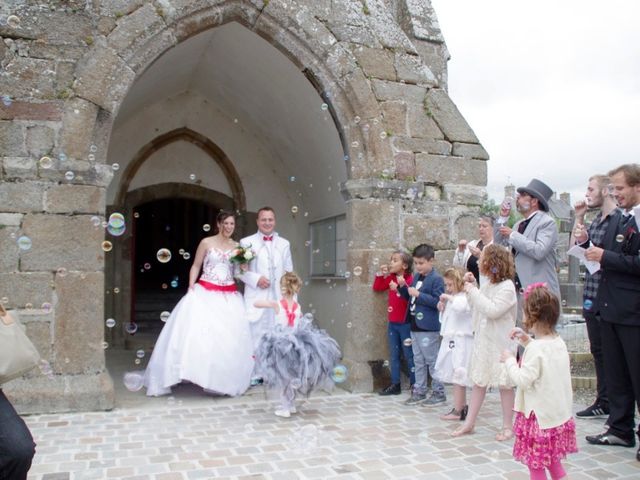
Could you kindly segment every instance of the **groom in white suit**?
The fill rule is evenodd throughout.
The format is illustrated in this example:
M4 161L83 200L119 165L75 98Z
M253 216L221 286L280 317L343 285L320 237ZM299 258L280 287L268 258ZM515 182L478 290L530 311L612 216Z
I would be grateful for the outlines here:
M250 236L243 238L240 242L243 247L250 247L256 254L255 258L249 263L248 268L240 277L245 284L244 297L247 318L250 324L254 350L262 335L273 328L275 324L275 314L272 308L255 308L254 303L258 300L268 300L279 301L281 297L280 280L284 273L293 271L293 266L289 241L281 237L275 232L276 220L274 210L270 207L263 207L258 211L257 220L258 232Z

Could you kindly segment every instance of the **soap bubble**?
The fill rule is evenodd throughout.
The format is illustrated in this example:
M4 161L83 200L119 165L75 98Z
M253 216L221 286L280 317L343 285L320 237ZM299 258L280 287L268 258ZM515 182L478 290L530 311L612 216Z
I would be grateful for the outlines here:
M583 306L585 310L591 310L593 306L593 301L589 299L585 299L584 302Z
M343 365L338 365L333 368L331 375L331 379L336 383L343 383L348 377L348 372L347 368Z
M142 389L144 385L144 377L142 372L126 372L123 377L123 382L128 391L134 392L138 391Z
M624 241L624 235L620 234L618 234L615 238L616 242L620 243Z
M100 217L96 216L92 216L91 218L91 222L95 228L100 226L102 221L101 221Z
M291 211L294 215L295 214L298 212L298 207L294 205L294 206L291 207Z
M356 276L360 276L363 272L363 271L362 267L358 266L355 266L353 270L353 274Z
M179 283L178 282L177 280L173 280L170 282L170 286L173 288L177 288Z
M107 318L109 319L106 319L105 324L107 328L113 328L116 324L116 323L115 319L111 318Z
M3 104L7 107L11 106L12 102L12 100L10 96L8 95L2 95L1 98Z
M97 152L98 149L96 145L94 144L90 146L89 150L92 154L93 153Z
M328 108L328 104L324 103L322 103L321 108L321 110L326 111Z
M107 226L107 230L111 235L116 236L120 236L125 233L126 229L125 217L121 213L115 212L109 216Z
M171 259L172 255L170 250L166 248L162 248L157 251L157 256L156 254L157 260L161 263L168 263Z
M424 316L422 312L419 312L415 315L417 320L421 320L423 317Z
M168 311L164 311L160 314L160 318L162 322L166 322L170 316L170 312Z
M75 175L73 171L67 171L65 174L65 179L69 181L72 181L75 177Z
M103 251L108 252L112 250L113 246L113 244L109 241L103 241L101 245L101 247Z
M128 334L132 335L136 333L138 328L137 324L135 322L131 322L126 325L125 330Z
M112 165L112 169L113 171L117 171L121 168L120 167L119 163L113 163Z
M145 352L144 349L138 349L136 352L136 357L140 359L141 359L145 356Z
M189 260L190 258L190 253L188 252L184 252L183 256L182 254L184 260Z
M64 152L62 152L58 154L58 158L60 162L64 162L66 161L68 157L67 156Z
M208 232L210 231L211 227L209 224L204 224L202 228L203 228L203 231Z
M20 250L26 251L31 249L32 245L32 240L27 236L25 235L18 237L17 244Z
M196 179L196 175L192 173L192 174L189 175L189 179L192 181L195 181Z
M62 267L59 267L56 272L58 276L63 277L65 277L66 276L68 272L66 268Z
M18 16L14 15L9 15L6 20L7 25L12 28L17 30L20 26L21 20Z
M51 168L52 164L52 162L51 158L47 156L44 156L40 158L39 163L40 167L44 169L48 169Z

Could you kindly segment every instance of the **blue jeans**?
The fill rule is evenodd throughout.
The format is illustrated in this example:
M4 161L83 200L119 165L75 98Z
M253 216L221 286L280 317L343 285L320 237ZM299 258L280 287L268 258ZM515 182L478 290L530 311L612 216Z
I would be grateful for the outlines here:
M435 370L435 365L440 345L440 332L430 332L412 331L411 333L413 354L415 367L415 376L414 393L420 395L426 394L428 376L432 377L431 385L432 393L445 395L444 387L442 383L433 378L433 373Z
M15 410L2 391L0 389L0 479L23 480L27 479L27 473L31 466L32 460L35 453L35 444L30 432L25 423Z
M388 322L388 341L390 356L391 384L400 384L401 368L401 354L405 357L410 374L410 382L413 386L415 382L413 355L410 343L405 344L406 340L411 338L411 325L407 323L402 324L398 323Z

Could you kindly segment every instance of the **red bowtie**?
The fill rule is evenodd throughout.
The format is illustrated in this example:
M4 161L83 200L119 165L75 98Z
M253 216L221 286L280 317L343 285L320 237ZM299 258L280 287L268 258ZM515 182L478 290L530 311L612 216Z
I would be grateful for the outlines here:
M273 236L263 236L263 241L271 241L273 240Z

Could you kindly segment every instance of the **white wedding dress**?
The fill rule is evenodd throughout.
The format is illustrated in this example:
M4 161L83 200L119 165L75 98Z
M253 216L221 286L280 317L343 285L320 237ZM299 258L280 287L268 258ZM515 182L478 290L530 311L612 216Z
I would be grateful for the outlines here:
M212 247L206 254L203 264L202 284L198 283L181 299L172 312L158 338L144 376L144 383L148 396L157 396L171 393L171 387L183 381L188 381L198 385L210 392L234 396L244 393L249 386L254 363L252 342L241 293L234 291L233 267L229 259L231 251L223 252Z

